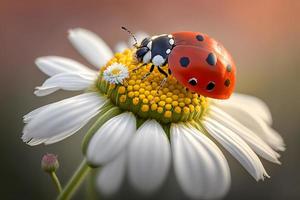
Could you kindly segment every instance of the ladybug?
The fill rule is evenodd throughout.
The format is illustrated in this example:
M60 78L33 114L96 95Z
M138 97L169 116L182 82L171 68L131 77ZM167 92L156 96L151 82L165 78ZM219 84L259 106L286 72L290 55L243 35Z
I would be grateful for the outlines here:
M183 85L190 90L204 96L217 99L228 99L234 90L236 69L233 59L227 50L219 42L207 35L199 32L177 32L170 34L164 34L145 38L139 45L135 44L136 49L135 56L139 62L143 63L139 68L149 63L152 63L150 70L143 78L145 78L157 67L158 71L164 75L165 77L162 83L163 85L166 81L168 76L171 74ZM161 69L168 63L168 73ZM131 34L128 30L122 27Z

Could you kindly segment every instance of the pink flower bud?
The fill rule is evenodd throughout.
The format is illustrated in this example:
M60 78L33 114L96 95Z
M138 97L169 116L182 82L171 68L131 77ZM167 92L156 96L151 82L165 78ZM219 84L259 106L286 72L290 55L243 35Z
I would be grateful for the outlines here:
M51 172L55 172L59 167L59 163L57 157L57 155L46 153L48 154L45 154L42 158L41 164L41 168L46 172L50 173Z

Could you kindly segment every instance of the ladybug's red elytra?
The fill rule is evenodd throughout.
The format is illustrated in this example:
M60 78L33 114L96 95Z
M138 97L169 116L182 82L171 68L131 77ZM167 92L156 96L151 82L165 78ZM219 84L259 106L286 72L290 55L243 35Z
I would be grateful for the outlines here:
M171 34L166 34L144 38L140 44L134 44L137 49L135 55L139 62L144 63L138 67L138 68L150 63L152 63L150 70L144 77L145 78L157 67L160 73L164 74L166 78L162 81L162 85L166 82L168 75L172 74L179 82L190 90L206 97L218 99L226 99L230 97L233 91L235 84L236 67L232 58L228 52L219 42L205 34L198 32L176 32ZM161 68L168 63L168 73Z

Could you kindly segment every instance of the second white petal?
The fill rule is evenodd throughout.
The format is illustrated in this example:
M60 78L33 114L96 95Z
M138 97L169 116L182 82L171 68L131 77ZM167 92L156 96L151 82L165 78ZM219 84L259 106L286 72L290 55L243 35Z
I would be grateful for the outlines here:
M101 97L96 93L86 93L51 104L47 106L42 107L28 114L24 119L28 122L23 130L23 134L22 139L30 145L35 145L43 143L48 144L54 143L59 141L73 134L81 128L93 117L98 114L100 109L107 101L105 97Z
M174 167L177 179L185 194L192 198L199 199L213 199L220 198L226 194L230 185L230 174L229 167L225 158L217 146L207 137L202 133L192 127L187 127L182 123L177 124L172 124L171 129L171 140L174 163Z
M53 76L60 73L72 72L85 73L94 73L96 72L90 69L78 62L74 60L68 58L56 56L46 56L44 57L40 57L36 59L35 63L41 71L48 75L49 76Z
M127 112L116 116L106 122L95 134L92 138L89 144L87 151L87 158L89 162L95 165L100 165L105 164L109 162L116 157L117 157L120 152L125 149L131 138L136 131L136 120L133 114L129 112Z
M130 146L129 153L129 179L133 186L138 190L144 193L149 193L154 191L159 188L165 179L169 169L170 165L170 145L167 137L164 131L159 123L154 120L148 120L139 128L137 132L135 137Z
M203 121L203 123L208 132L220 143L222 144L225 149L231 153L231 155L235 157L243 166L257 181L261 179L264 179L265 176L268 177L268 175L265 170L260 160L250 147L244 142L245 141L229 129L223 126L223 125L216 121L212 119L205 117Z
M42 86L38 87L36 87L35 95L40 96L44 96L52 93L60 89L71 91L78 91L86 89L92 86L92 85L95 81L97 78L97 74L95 73L82 74L72 72L74 73L61 73L53 76L49 78L44 82Z
M125 174L125 167L126 161L127 151L123 152L119 156L109 163L104 166L100 171L96 179L97 188L105 195L112 195L117 192L121 185Z
M106 64L108 60L112 58L113 57L113 53L106 43L99 37L94 33L90 31L80 28L76 28L69 31L69 39L75 48L79 51L81 55L85 58L92 64L96 67L99 68Z

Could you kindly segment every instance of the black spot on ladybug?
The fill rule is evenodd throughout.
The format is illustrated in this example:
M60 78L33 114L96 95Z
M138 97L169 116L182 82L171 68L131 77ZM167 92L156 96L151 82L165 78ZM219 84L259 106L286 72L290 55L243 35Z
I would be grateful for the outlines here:
M207 90L210 91L214 89L215 87L215 83L212 81L210 81L206 87Z
M230 80L228 79L226 79L224 83L225 86L228 87L229 87L230 83Z
M216 65L217 61L217 58L215 54L213 53L209 53L207 58L206 61L208 64L213 66Z
M190 80L188 81L190 85L195 86L197 85L197 79L195 78L190 78L192 79L188 79Z
M226 68L227 72L231 72L232 68L230 64L228 64Z
M180 63L182 67L187 67L189 65L190 61L188 57L181 57L180 59Z
M204 37L201 35L197 35L196 38L198 41L204 41Z

